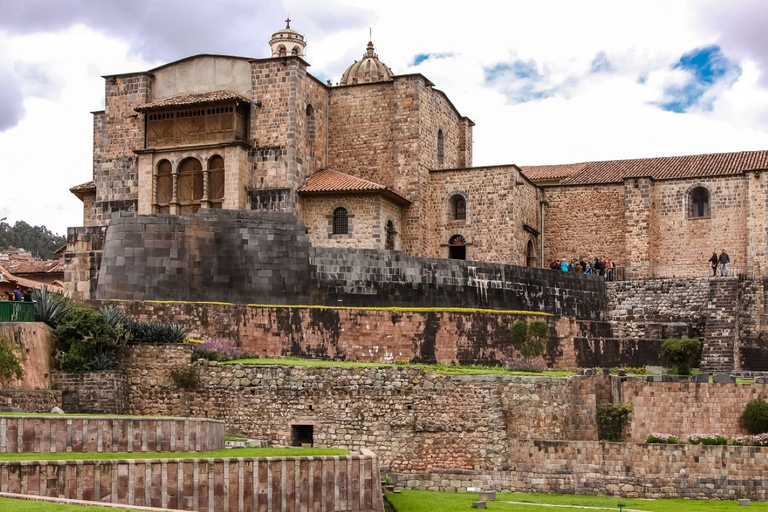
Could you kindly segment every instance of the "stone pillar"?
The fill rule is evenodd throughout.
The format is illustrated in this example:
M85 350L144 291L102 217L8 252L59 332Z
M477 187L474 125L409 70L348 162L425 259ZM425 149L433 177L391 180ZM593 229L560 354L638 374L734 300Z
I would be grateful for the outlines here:
M720 278L710 280L710 286L704 337L700 369L704 372L729 372L735 369L738 363L739 327L739 305L738 280L734 278Z
M650 254L651 244L650 232L651 226L651 202L652 180L648 178L626 178L624 184L625 208L624 212L627 265L630 269L632 277L650 277L652 271Z
M768 239L766 219L768 218L768 181L762 172L757 171L745 174L747 195L745 220L747 236L747 266L744 270L748 273L752 272L762 276L768 269L768 257L766 246Z

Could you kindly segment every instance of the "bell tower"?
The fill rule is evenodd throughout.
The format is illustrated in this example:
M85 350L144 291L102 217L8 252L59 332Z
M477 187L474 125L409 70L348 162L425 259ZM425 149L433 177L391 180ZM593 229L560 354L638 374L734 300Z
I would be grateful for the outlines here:
M290 18L287 18L285 28L273 34L269 42L271 50L271 57L283 57L292 56L305 57L306 42L304 36L296 31L290 28Z

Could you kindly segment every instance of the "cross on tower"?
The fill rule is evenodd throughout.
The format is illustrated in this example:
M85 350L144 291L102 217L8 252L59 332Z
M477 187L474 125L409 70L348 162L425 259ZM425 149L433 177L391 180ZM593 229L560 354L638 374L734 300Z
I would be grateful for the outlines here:
M286 23L286 29L290 29L290 24L291 20L289 16L285 21Z

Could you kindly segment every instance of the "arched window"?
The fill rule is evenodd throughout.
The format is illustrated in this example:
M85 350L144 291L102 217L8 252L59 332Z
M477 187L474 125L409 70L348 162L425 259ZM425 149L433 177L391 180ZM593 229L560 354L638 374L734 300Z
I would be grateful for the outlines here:
M527 244L526 253L526 265L529 267L537 267L537 258L535 252L535 247L533 241L529 240Z
M316 133L315 120L315 115L314 108L309 103L306 108L306 120L307 138L310 151L310 156L314 156L314 149Z
M394 224L392 220L388 220L386 224L385 250L395 250L395 231Z
M170 203L172 202L173 186L172 163L167 160L161 160L158 164L155 179L155 199L156 213L166 214L170 213Z
M453 236L449 239L449 253L448 257L452 259L466 260L466 242L463 236L457 234Z
M348 222L348 213L346 209L342 207L339 207L334 210L333 215L333 234L336 235L342 234L346 235L349 231Z
M451 197L451 204L452 216L453 220L466 220L466 199L461 195L457 194Z
M710 195L708 190L704 187L697 187L689 192L688 217L691 218L710 218Z
M215 155L208 160L208 199L211 208L222 208L222 204L224 196L224 184L225 180L224 165L224 160L220 155Z
M181 214L198 212L203 196L204 189L202 167L200 161L195 158L187 158L179 165L178 186L178 199Z
M292 53L293 56L297 56L300 55L300 50L298 46L294 46L291 53Z
M287 54L287 50L285 46L283 45L279 45L278 48L278 56L281 57L285 57Z
M443 131L439 128L437 135L437 157L438 163L441 167L444 163L444 138Z

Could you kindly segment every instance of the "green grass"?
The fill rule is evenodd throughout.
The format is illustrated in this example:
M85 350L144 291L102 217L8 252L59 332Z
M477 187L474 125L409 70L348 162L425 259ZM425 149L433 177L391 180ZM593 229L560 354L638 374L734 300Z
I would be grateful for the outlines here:
M4 512L117 512L121 510L136 510L134 509L120 509L95 506L89 506L67 505L38 501L4 498L0 498L0 509Z
M120 452L86 453L66 452L52 453L48 452L42 453L6 453L0 454L0 462L9 461L20 461L39 460L43 461L60 460L104 460L127 459L157 459L161 458L178 459L215 458L234 458L238 457L247 458L281 457L294 456L324 456L349 455L349 450L329 448L270 447L259 447L255 448L242 448L226 449L204 452Z
M655 500L637 499L627 499L619 497L513 493L497 493L497 502L488 502L488 510L524 512L532 512L585 511L575 507L580 506L603 507L613 510L618 510L617 503L625 504L626 508L651 512L678 512L688 510L699 512L712 512L743 511L736 501L715 501L664 499ZM446 493L411 490L405 490L400 494L387 493L387 498L394 507L397 512L426 512L431 511L454 512L471 510L471 503L479 498L477 493ZM573 507L557 508L550 508L531 505L522 505L503 503L509 501L539 504L573 505ZM749 510L768 511L768 502L753 502Z
M313 367L343 367L350 368L373 367L393 367L416 368L429 372L445 375L500 375L561 377L574 375L575 371L563 370L550 370L541 373L531 372L510 371L498 366L470 365L465 366L457 365L433 364L364 362L354 361L334 361L289 357L287 358L260 358L232 360L220 363L226 365L240 364L249 365L279 365Z

